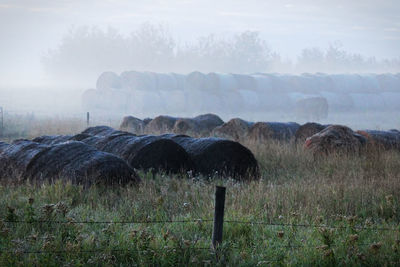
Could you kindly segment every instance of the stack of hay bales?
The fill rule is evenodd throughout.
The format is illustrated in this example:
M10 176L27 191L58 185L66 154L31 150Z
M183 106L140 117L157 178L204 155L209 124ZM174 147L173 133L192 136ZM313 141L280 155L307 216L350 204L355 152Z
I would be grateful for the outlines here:
M3 171L1 175L3 179L8 179L11 177L17 177L15 181L22 180L31 180L35 182L50 181L59 178L77 184L89 185L96 184L119 185L130 183L137 183L141 181L132 168L127 165L126 162L112 154L102 152L81 142L71 141L53 145L46 145L26 140L16 140L0 154L0 167Z
M341 153L341 152L348 153L359 153L365 145L367 141L365 137L355 132L348 127L340 125L331 125L319 132L306 139L305 147L310 150L315 154L320 154Z
M243 120L239 118L234 118L225 123L220 126L216 127L212 132L212 136L223 138L240 142L245 140L250 129L254 123Z
M397 130L392 129L394 130L385 131L373 130L366 130L358 131L356 132L360 134L363 136L367 139L369 145L371 145L376 148L386 150L392 150L390 149L400 150L400 132Z
M162 116L158 116L153 119L146 125L145 129L145 133L148 134L157 134L172 133L175 124L178 119L178 118L170 116L160 115Z
M295 143L304 143L308 137L309 137L321 131L330 125L322 125L318 123L313 122L309 122L300 126L297 130L295 134Z
M249 142L256 143L264 143L269 140L288 141L292 139L300 126L299 124L292 122L285 123L279 122L257 122L249 130L247 138Z
M231 177L238 180L250 180L259 178L259 170L257 161L251 151L237 142L218 138L192 138L188 136L168 134L162 137L170 139L182 146L190 156L195 165L195 172L207 176L216 176Z

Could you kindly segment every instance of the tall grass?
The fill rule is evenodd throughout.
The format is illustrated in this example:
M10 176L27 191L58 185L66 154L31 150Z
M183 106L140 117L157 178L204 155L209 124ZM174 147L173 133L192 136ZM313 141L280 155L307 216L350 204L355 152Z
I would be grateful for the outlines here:
M139 173L143 181L139 187L107 188L96 186L88 189L60 182L35 187L27 183L16 185L4 183L0 186L0 251L0 265L118 265L123 266L222 265L270 266L293 265L400 265L400 259L400 204L400 154L396 151L368 151L361 155L335 155L315 157L299 146L289 143L270 142L261 146L249 144L260 164L262 177L259 181L239 182L202 177L184 179L161 174L155 176L150 173ZM225 185L227 189L226 207L223 242L217 251L211 250L212 223L206 220L213 218L213 198L215 185ZM85 223L54 224L36 222L41 220L48 221L139 221L143 222L175 220L197 221L188 223L93 224ZM32 222L30 223L9 223L11 219ZM60 127L59 133L70 133L69 125L67 130ZM233 222L263 222L271 225ZM44 253L23 253L27 251ZM381 230L387 227L394 230Z

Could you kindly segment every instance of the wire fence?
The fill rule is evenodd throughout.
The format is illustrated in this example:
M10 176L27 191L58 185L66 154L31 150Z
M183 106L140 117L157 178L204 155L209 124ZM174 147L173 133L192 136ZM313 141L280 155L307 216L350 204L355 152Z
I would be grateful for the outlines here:
M208 250L212 253L217 254L219 246L222 241L222 235L220 240L215 240L215 232L222 232L222 228L224 224L234 224L257 225L265 227L282 227L305 228L316 228L331 229L346 230L344 229L359 230L386 231L400 232L400 225L396 228L386 227L373 227L361 225L353 225L343 226L320 224L303 224L260 221L232 220L233 219L224 220L222 215L222 224L215 223L220 219L216 208L214 215L214 219L204 218L185 220L123 220L119 221L107 220L102 221L82 220L6 220L1 221L2 223L11 224L97 224L122 224L126 225L141 224L178 224L201 223L214 223L212 242L209 247L196 247L196 241L192 246L170 247L165 247L157 249L153 248L148 248L144 250L127 248L105 248L82 250L76 249L54 250L42 249L44 250L26 250L17 248L9 249L0 249L0 254L4 253L25 254L73 254L96 253L130 253L139 252L146 253L158 251L167 252L167 251L192 250ZM270 247L265 247L265 249L275 248L296 249L306 248L319 249L328 249L322 245L318 246L287 244L270 244ZM241 247L230 246L226 249L235 250L241 250ZM360 247L367 246L371 246L371 244L358 244L357 242L356 246ZM341 244L334 245L332 243L329 248L340 246ZM266 262L271 262L280 261L273 259ZM221 201L216 198L216 202Z

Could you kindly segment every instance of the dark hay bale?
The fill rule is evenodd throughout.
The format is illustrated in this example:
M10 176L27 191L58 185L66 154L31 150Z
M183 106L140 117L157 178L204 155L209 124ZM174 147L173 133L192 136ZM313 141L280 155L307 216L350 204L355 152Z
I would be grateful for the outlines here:
M114 155L100 151L82 142L74 141L70 141L51 146L44 152L37 155L29 164L26 169L25 174L33 180L39 181L44 179L48 180L60 177L68 180L75 184L91 185L94 184L120 185L131 183L137 183L141 180L135 173L133 169L128 166L125 161Z
M90 135L105 136L113 134L117 132L119 132L111 127L107 126L96 126L94 127L90 127L83 131L82 134L86 134Z
M151 134L155 134L172 133L172 132L174 125L178 119L174 117L161 115L153 119L146 125L145 129L145 133Z
M194 117L193 119L199 126L202 132L206 132L211 133L212 130L217 127L223 124L224 122L220 117L214 114L208 113L210 114L205 114Z
M295 109L296 115L299 119L312 120L318 120L327 118L328 114L328 110L329 108L327 100L323 97L312 97L308 98L299 100L295 103Z
M22 180L26 178L24 174L28 165L33 161L38 154L45 152L49 150L49 146L41 144L27 140L16 140L4 150L0 155L0 178L9 180L15 178L19 180Z
M205 115L200 115L193 118L184 118L178 119L175 123L172 131L176 134L182 134L199 137L200 136L210 136L211 132L214 128L223 124L223 122L217 115L211 114L203 114Z
M223 124L215 128L212 132L212 136L229 139L232 140L237 141L241 141L245 140L249 131L251 127L254 123L243 120L239 118L234 118Z
M18 140L8 147L0 156L0 168L3 170L1 178L21 180L31 180L35 182L48 181L52 181L59 178L77 184L89 185L94 184L117 184L138 183L140 180L133 170L121 159L111 154L99 151L92 147L80 142L66 142L59 144L50 146L26 140Z
M130 132L136 134L142 134L144 133L145 123L141 120L135 117L131 116L125 116L120 126L120 130Z
M3 150L4 151L9 145L8 143L2 142L0 140L0 152L1 154Z
M321 131L330 125L322 125L318 123L313 122L309 122L300 126L297 130L295 134L295 142L298 143L304 143L307 138Z
M310 150L315 154L327 154L335 152L355 153L355 152L359 153L366 143L366 138L363 136L353 131L348 127L340 125L331 125L321 131L306 139L305 147Z
M360 134L366 138L368 142L368 144L380 149L387 150L395 149L399 150L400 148L400 132L397 130L392 129L394 130L385 131L373 130L367 130L357 131L358 134Z
M68 141L73 136L67 135L58 135L52 136L44 135L46 136L42 136L34 138L32 141L35 142L48 145L56 144Z
M95 142L94 146L98 149L104 151L117 155L127 161L130 166L137 169L158 171L170 173L180 173L188 170L192 170L194 165L187 152L179 145L171 140L155 136L148 135L142 136L137 136L126 134L118 134L99 138ZM83 139L82 142L93 141L89 139Z
M259 170L257 161L251 151L237 142L225 139L217 138L192 138L187 136L169 134L161 136L170 139L182 146L187 151L195 165L195 172L208 176L214 176L231 177L238 180L250 180L259 178Z
M299 124L292 122L285 123L277 122L256 122L250 129L247 137L250 142L259 143L263 143L269 140L289 141L293 137L300 126Z

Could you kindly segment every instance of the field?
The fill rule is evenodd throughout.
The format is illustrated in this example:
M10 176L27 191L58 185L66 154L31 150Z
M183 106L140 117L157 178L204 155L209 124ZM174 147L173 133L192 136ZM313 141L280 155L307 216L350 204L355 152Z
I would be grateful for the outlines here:
M299 145L271 142L262 146L248 145L256 155L262 171L262 177L260 181L238 183L231 180L221 180L210 177L172 177L141 172L142 184L138 187L115 188L93 187L88 189L59 182L37 186L2 181L0 189L0 265L72 265L165 266L176 265L247 266L342 265L359 266L400 265L400 204L400 153L393 151L370 151L363 155L332 155L328 157L315 158ZM44 134L60 134L77 133L86 126L82 120L50 119L36 120L30 124L22 117L8 122L10 126L5 141L23 137L28 138ZM212 248L211 241L215 185L227 186L227 193L223 242L215 252ZM112 122L113 127L119 122Z

